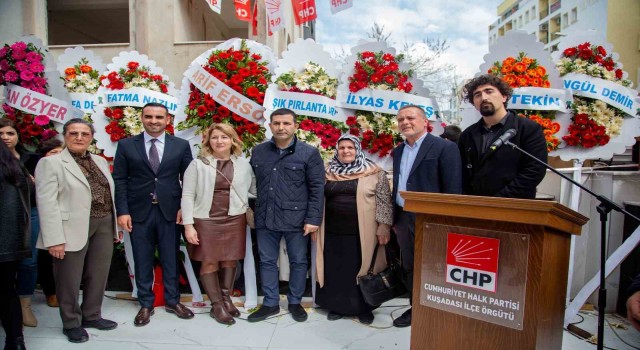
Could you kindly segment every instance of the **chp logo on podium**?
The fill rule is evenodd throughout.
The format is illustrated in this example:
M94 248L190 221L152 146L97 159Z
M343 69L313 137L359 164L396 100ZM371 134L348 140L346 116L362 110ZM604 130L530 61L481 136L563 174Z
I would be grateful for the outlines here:
M423 228L420 274L420 305L515 329L522 330L524 326L524 319L528 265L529 235L520 233L427 223Z
M479 289L490 292L496 293L500 240L498 239L466 235L449 232L447 236L446 271L446 282L458 285Z

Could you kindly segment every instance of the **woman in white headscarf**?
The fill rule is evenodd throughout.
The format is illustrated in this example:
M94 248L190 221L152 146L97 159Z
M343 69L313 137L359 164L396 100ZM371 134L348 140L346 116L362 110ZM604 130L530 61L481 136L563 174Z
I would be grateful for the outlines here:
M357 277L366 275L370 265L376 245L385 245L389 240L392 221L392 204L390 187L385 171L366 158L357 137L350 135L344 135L338 140L336 154L326 168L325 201L324 219L316 239L318 250L316 257L318 284L315 303L329 310L328 320L336 320L346 316L357 316L361 323L372 324L374 317L372 311L376 307L366 304L357 283ZM374 267L374 273L384 270L386 266L386 258L383 249L379 249Z

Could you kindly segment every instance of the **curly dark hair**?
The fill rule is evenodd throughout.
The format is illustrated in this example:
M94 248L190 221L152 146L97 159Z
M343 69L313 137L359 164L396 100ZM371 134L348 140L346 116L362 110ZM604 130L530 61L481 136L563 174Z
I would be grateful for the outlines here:
M478 87L484 85L490 85L495 87L499 90L502 95L507 97L504 105L506 109L509 100L513 93L513 89L505 82L500 78L490 74L486 74L477 77L471 80L464 86L463 91L463 95L465 100L472 104L473 104L473 94Z

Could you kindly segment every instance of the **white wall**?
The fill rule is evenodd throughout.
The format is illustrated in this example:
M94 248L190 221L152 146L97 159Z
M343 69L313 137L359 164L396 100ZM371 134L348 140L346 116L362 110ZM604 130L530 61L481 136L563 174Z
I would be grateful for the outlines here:
M599 201L591 197L588 193L581 191L580 196L579 212L591 219L584 227L581 235L575 237L574 261L570 297L574 297L586 283L598 273L600 261L600 221L597 209ZM624 202L640 200L640 172L636 171L623 172L603 171L586 171L582 173L581 183L594 192L611 199L617 204L624 208ZM571 185L553 173L547 171L547 175L538 188L538 192L555 196L556 200L569 207L571 199ZM609 217L607 239L607 256L617 249L622 242L624 221L623 215L613 211ZM619 269L616 269L607 279L607 311L615 311L619 287ZM597 294L593 294L588 301L597 306ZM567 176L572 177L572 172L564 172Z

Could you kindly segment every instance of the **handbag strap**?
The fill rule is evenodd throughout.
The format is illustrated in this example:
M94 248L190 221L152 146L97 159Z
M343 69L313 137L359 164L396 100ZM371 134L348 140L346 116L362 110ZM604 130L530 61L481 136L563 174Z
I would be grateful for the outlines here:
M210 162L206 158L202 157L198 157L203 163L215 169L218 174L220 175L229 183L230 187L236 194L244 207L248 209L250 208L248 204L244 201L229 179L218 169L213 167Z
M367 273L369 274L373 274L374 267L377 255L378 250L380 246L379 244L376 244L376 246L373 253L371 262Z

